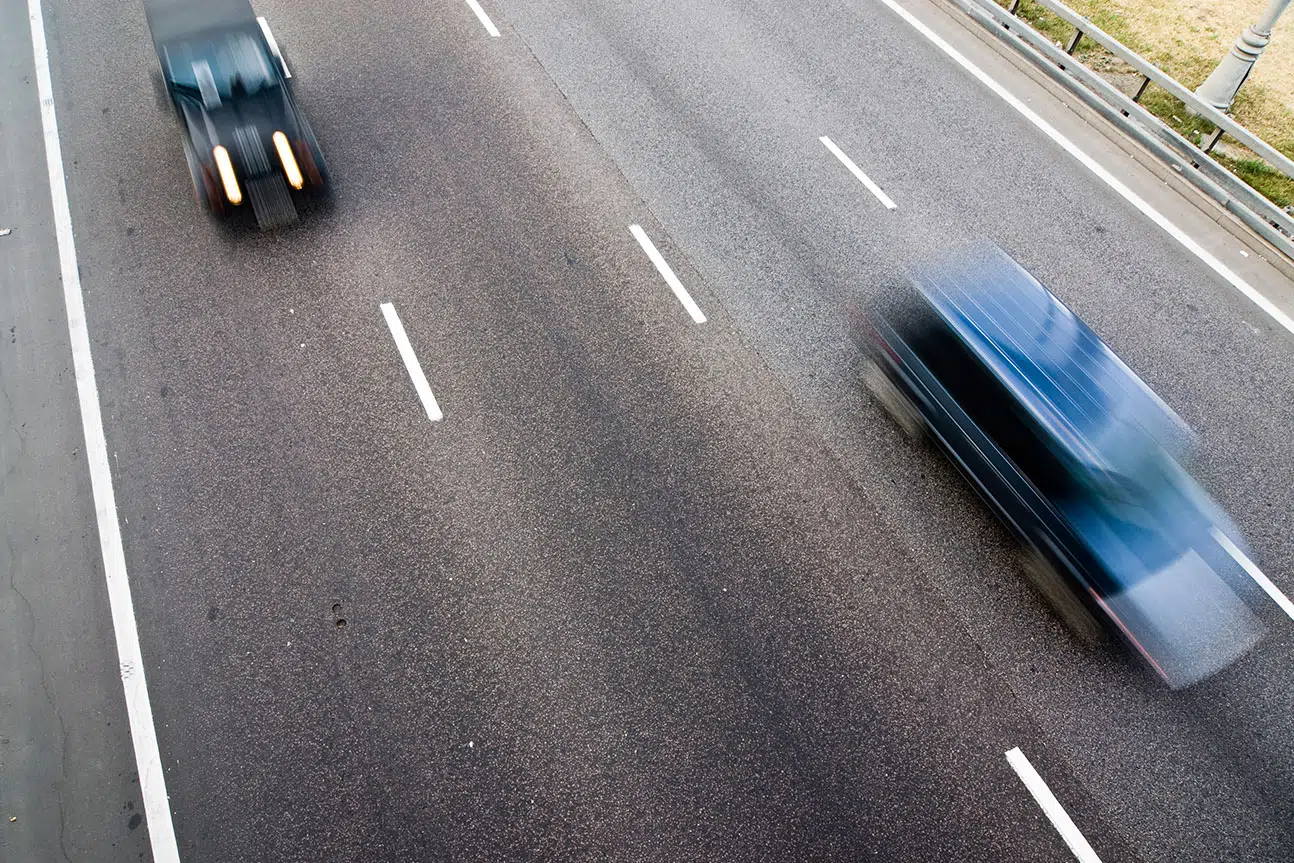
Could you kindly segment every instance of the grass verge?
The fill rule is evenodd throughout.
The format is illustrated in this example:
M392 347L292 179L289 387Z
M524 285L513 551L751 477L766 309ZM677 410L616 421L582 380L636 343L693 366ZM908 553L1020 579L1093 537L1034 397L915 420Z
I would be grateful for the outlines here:
M1098 27L1190 89L1197 87L1207 77L1230 44L1222 41L1212 28L1201 28L1184 16L1165 24L1163 16L1139 21L1115 0L1068 0L1067 4ZM1294 158L1294 112L1272 86L1250 79L1239 94L1231 111L1236 120L1286 156ZM1219 163L1281 208L1294 206L1294 181L1242 146L1224 137L1212 154ZM1190 141L1199 142L1215 128L1208 121L1192 116L1181 101L1151 83L1139 103ZM1098 44L1084 38L1074 53L1075 57L1132 96L1142 77ZM1021 0L1017 14L1050 39L1064 47L1073 35L1073 27L1032 0ZM1156 7L1156 0L1147 0L1145 7ZM1010 0L995 0L1006 8Z

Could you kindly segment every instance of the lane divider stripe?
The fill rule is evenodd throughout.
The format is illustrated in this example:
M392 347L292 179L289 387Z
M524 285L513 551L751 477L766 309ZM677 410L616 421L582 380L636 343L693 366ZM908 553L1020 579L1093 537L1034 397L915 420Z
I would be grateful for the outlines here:
M402 323L392 303L382 303L380 307L404 364L429 419L434 423L443 419L443 414L435 398L428 381L421 367Z
M1294 604L1257 566L1226 534L1217 528L1213 528L1212 533L1215 539L1224 549L1288 616L1294 621Z
M1070 849L1079 863L1100 863L1100 859L1046 784L1020 749L1016 747L1005 753L1006 758L1036 802Z
M707 322L705 316L677 277L667 262L641 227L635 224L630 226L630 231L679 301L689 313L695 323L700 324Z
M893 210L897 208L896 203L874 182L827 136L821 136L819 139L856 178L888 209Z
M477 0L466 0L467 4L472 10L485 28L490 37L500 37L500 33L490 18Z

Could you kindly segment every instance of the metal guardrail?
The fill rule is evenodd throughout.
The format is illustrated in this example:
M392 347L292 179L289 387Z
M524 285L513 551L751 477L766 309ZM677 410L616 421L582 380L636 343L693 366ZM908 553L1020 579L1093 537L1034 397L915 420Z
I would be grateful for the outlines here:
M1279 250L1288 259L1294 262L1294 218L1211 158L1205 150L1193 144L1136 102L1151 81L1163 87L1158 78L1170 82L1176 89L1164 88L1175 95L1180 91L1205 108L1198 113L1213 123L1212 113L1240 132L1235 138L1248 146L1247 138L1269 151L1285 164L1274 166L1294 173L1294 163L1233 121L1200 100L1170 77L1055 0L1030 0L1051 9L1062 8L1086 29L1075 33L1065 50L993 0L948 0L986 28L1018 49L1024 56L1161 159ZM1108 49L1107 41L1119 47L1116 53L1143 74L1143 82L1132 98L1070 55L1082 37L1090 36Z
M1075 33L1065 51L1071 55L1082 38L1087 38L1099 44L1140 73L1147 82L1153 82L1183 102L1192 112L1205 119L1253 151L1289 178L1294 179L1294 162L1241 125L1228 115L1219 111L1183 85L1094 25L1090 21L1056 0L1029 0L1051 12L1075 28ZM1010 11L1015 12L1021 0L1012 0ZM1215 138L1204 150L1211 151ZM1138 98L1146 87L1144 82L1139 90Z

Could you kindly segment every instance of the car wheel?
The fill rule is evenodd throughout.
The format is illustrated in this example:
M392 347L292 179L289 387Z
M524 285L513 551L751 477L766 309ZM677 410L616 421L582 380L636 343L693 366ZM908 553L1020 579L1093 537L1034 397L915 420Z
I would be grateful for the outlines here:
M1074 594L1069 582L1058 570L1056 566L1036 549L1026 548L1021 553L1023 570L1028 580L1047 602L1061 621L1081 644L1091 647L1097 646L1105 640L1105 633L1100 623L1085 604Z
M913 403L875 361L867 360L864 366L862 375L864 384L909 439L918 440L923 436L924 428L923 421L919 411Z

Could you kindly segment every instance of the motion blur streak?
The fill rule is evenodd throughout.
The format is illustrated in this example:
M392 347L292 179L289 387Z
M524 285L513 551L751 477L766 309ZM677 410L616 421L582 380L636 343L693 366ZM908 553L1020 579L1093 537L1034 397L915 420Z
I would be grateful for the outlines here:
M1194 433L1077 315L1002 250L990 244L939 258L914 268L909 280L872 307L872 324L854 336L871 358L867 380L877 399L901 425L915 432L927 427L1037 559L1029 577L1081 640L1094 640L1102 628L1117 631L1172 688L1184 688L1205 679L1249 652L1264 630L1243 596L1235 541L1226 540L1231 521L1188 472Z

